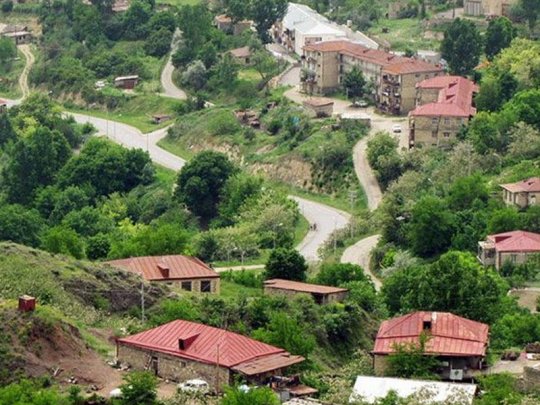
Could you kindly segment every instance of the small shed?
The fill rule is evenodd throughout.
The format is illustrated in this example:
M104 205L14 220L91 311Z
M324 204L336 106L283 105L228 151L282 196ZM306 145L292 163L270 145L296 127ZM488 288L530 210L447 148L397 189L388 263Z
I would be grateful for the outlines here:
M311 98L307 99L303 102L303 106L308 110L311 115L318 118L321 117L327 117L332 116L333 112L334 101L330 100L331 99L316 97Z
M285 295L308 294L312 296L316 303L321 304L325 304L342 301L346 298L348 291L347 289L329 286L313 284L281 279L271 279L264 282L264 294L283 294Z
M249 65L251 62L251 51L248 45L243 47L234 49L229 51L229 52L237 62L243 65Z
M155 124L160 124L167 121L171 119L171 117L170 115L162 114L156 114L152 116L152 122Z
M31 312L35 310L36 304L36 298L28 295L23 295L19 297L18 308L20 312Z
M139 80L139 76L137 75L130 75L128 76L121 76L117 77L114 79L114 83L115 87L123 88L124 89L132 89L138 84Z

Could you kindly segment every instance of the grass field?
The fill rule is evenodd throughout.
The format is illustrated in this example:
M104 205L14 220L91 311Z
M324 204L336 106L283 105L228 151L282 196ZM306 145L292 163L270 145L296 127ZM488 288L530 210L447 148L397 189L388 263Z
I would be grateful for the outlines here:
M18 52L17 58L8 65L0 65L0 96L11 99L16 99L21 97L21 93L18 81L25 64L25 58L23 54L19 51Z
M370 28L367 34L374 37L387 41L393 50L402 51L409 49L413 50L424 49L438 49L439 45L439 41L432 39L424 39L424 30L422 24L422 20L418 19L381 19L377 24Z
M188 5L192 6L201 3L201 0L157 0L157 4L164 4L179 7L186 5Z

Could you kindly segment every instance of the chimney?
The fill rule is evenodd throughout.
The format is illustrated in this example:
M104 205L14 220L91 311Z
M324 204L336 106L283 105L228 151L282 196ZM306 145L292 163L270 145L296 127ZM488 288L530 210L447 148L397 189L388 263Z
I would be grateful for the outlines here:
M195 333L184 337L180 337L178 340L178 344L179 350L187 350L195 340L196 340L199 335L199 333Z
M157 266L163 278L168 279L170 276L170 270L168 266L162 263L159 263Z
M18 308L20 312L31 312L35 310L36 304L36 300L33 296L23 295L19 297Z

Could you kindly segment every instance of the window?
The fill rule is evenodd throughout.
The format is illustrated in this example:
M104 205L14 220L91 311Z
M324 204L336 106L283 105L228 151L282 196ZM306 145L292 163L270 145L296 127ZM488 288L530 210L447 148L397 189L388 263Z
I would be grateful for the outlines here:
M432 131L432 138L437 138L437 131Z
M511 263L516 263L517 259L517 255L516 254L512 254L511 253L510 258Z
M183 281L181 284L181 288L186 291L192 291L192 282L190 281Z
M201 292L211 292L211 281L207 280L203 280L205 281L201 281Z
M444 119L444 123L446 126L450 125L450 118L445 117Z
M443 135L445 138L449 138L450 136L450 132L444 132Z
M424 331L429 330L431 330L432 326L432 322L430 321L423 321L423 329Z
M432 118L432 125L437 125L438 121L438 118Z

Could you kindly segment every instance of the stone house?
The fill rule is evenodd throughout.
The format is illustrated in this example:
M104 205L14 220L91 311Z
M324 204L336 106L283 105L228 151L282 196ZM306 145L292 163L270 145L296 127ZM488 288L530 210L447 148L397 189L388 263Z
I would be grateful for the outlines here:
M18 45L29 43L32 41L32 35L30 31L27 26L21 25L13 25L0 23L0 35L11 39Z
M332 116L333 112L334 101L330 99L317 97L312 97L303 101L303 105L307 110L310 116L318 118L323 117L328 117Z
M329 286L313 284L281 279L271 279L264 282L264 293L269 295L280 294L291 296L299 294L307 294L311 295L316 303L321 305L342 301L346 298L348 291L347 289Z
M508 205L512 205L522 209L528 208L530 206L540 204L540 177L534 177L515 183L503 184L499 186L503 189L503 196L504 202Z
M178 284L183 290L204 293L219 293L220 281L220 276L212 269L198 258L180 255L167 255L165 256L154 256L138 257L115 260L107 262L111 266L123 270L140 275L146 280L152 282L163 282L173 284Z
M498 271L505 262L509 262L513 264L521 264L526 263L530 256L536 254L540 253L540 234L518 230L516 231L507 232L492 235L488 235L485 241L480 241L478 245L478 260L485 266L494 266Z
M409 148L417 146L425 146L448 147L451 143L456 141L458 134L462 129L476 113L474 105L474 96L478 91L478 87L471 81L465 78L457 76L439 76L416 83L416 108L409 112Z
M313 92L317 94L329 94L341 88L343 76L355 66L361 70L367 82L372 84L374 89L373 96L379 110L397 115L406 113L415 108L416 104L416 84L424 80L445 74L442 67L417 59L400 56L380 50L372 49L347 40L334 40L336 41L319 42L305 46L302 60L304 71L311 72L309 83L302 83L303 90Z
M427 340L424 348L426 356L435 356L439 361L440 365L437 371L441 379L458 381L471 378L484 367L484 362L488 345L488 325L457 316L452 313L419 311L385 321L380 326L372 353L376 376L384 376L388 366L388 356L395 353L397 344L419 344L421 337L426 336Z
M176 320L168 323L116 341L116 356L118 361L137 370L147 370L162 378L180 382L195 378L205 380L214 391L219 391L226 385L232 385L238 377L252 384L263 384L268 382L272 376L281 375L287 367L304 361L304 357L291 355L284 350L226 330L182 320Z
M464 0L464 12L466 15L479 16L508 16L511 7L517 3L517 0Z
M231 17L224 14L220 14L222 15L217 15L214 19L214 26L218 29L228 34L236 35L240 35L245 31L250 29L253 25L253 21L249 20L245 20L239 21L233 24Z
M250 46L244 46L244 47L233 49L228 52L231 54L235 61L242 65L250 65L251 63L251 51L249 47Z

